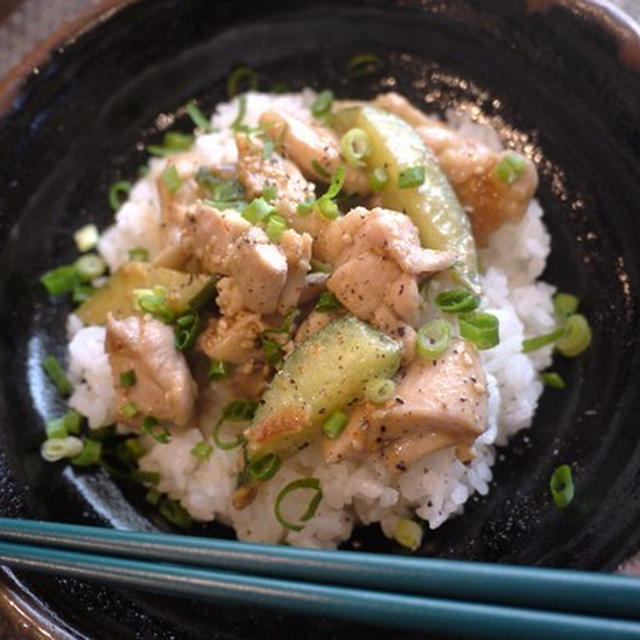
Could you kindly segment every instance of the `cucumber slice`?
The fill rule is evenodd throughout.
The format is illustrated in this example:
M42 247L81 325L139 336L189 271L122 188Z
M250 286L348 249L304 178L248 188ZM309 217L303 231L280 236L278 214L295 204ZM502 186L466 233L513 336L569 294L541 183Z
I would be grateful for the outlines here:
M355 127L362 128L368 135L373 149L366 162L370 168L385 167L389 173L389 181L381 191L383 206L407 213L418 229L423 246L427 248L453 251L459 258L452 270L459 282L475 292L479 291L479 282L476 249L468 217L434 156L410 125L395 115L373 106L347 108L334 116L334 125L341 129ZM424 167L425 181L418 187L398 188L398 173L414 167Z
M245 432L250 459L257 459L270 453L287 456L319 437L324 419L336 409L343 408L354 400L363 397L367 382L373 379L393 376L399 367L401 359L401 346L386 335L354 317L338 319L298 346L285 361L282 369L277 373L265 394L252 424Z

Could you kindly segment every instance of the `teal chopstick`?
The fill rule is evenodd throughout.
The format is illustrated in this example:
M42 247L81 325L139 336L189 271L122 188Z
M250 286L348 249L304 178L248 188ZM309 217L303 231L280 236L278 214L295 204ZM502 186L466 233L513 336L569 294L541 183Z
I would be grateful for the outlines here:
M468 637L496 639L500 638L537 639L548 636L558 639L585 640L620 640L640 637L640 622L611 619L477 603L299 582L182 566L44 548L0 541L0 562L18 568L92 580L168 594L215 601L228 605L247 605L301 615L328 616L382 626L438 633L455 633Z
M150 532L134 532L67 524L0 518L0 539L152 560L180 563L282 578L354 586L366 588L534 608L586 613L596 615L631 618L640 618L640 579L597 573L376 554L359 552L326 551L271 545L250 544L224 540Z

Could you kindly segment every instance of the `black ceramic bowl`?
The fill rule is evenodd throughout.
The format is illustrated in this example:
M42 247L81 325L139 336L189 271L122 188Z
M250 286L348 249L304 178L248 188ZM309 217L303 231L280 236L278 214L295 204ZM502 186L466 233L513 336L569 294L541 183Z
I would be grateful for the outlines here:
M19 89L0 121L0 514L136 528L157 527L139 494L115 484L102 472L82 472L42 462L39 455L44 419L62 408L44 379L38 362L46 352L63 353L66 303L49 304L37 282L40 273L75 256L70 232L88 221L109 223L108 186L117 179L130 177L145 160L144 144L158 138L157 115L173 112L193 96L207 109L225 97L225 80L234 63L256 68L263 88L282 82L295 89L332 87L339 96L369 97L382 90L395 89L432 112L458 106L495 126L508 143L534 157L542 177L539 192L554 243L545 278L580 297L593 329L593 346L581 359L556 365L568 382L568 389L546 391L532 429L514 440L499 459L490 496L470 501L464 515L427 534L422 553L436 556L610 570L640 546L640 473L638 297L640 238L640 40L632 25L600 3L508 0L293 2L141 0L99 20L56 51ZM10 577L21 588L28 589L74 637L201 640L207 638L341 638L364 632L374 639L388 637L387 631L355 627L331 620L308 620L86 585L78 581L22 575ZM570 509L560 513L549 501L548 480L553 467L568 462L574 470L576 497ZM386 62L383 73L347 82L344 65L355 53L374 52ZM355 538L365 549L399 552L373 529L356 532ZM212 527L195 533L230 536L228 530Z

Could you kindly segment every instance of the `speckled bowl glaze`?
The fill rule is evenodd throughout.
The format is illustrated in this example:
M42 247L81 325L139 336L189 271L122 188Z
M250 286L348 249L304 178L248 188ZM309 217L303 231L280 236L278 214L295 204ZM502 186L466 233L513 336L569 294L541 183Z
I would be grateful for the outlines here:
M110 2L57 38L51 55L40 50L0 86L4 114L0 119L0 508L2 514L145 529L161 527L134 488L116 484L100 471L81 472L41 461L39 454L44 418L61 410L61 403L43 379L39 362L44 353L64 354L66 303L49 303L37 283L41 272L74 256L70 232L90 220L105 226L111 217L106 197L111 182L132 176L145 160L144 145L159 138L159 114L172 114L192 96L208 109L225 97L225 80L234 63L256 68L263 89L281 81L294 89L332 87L339 96L365 97L393 88L434 113L457 107L496 127L508 144L533 156L542 177L539 192L554 243L545 279L580 296L595 335L591 350L578 360L559 362L556 367L568 381L567 390L546 390L533 427L500 452L490 495L469 501L464 515L427 534L421 553L435 556L610 570L640 547L640 433L638 284L640 259L640 39L634 25L603 2L496 0L293 2L143 0L126 4ZM346 638L365 633L371 638L388 638L388 632L325 619L321 621L200 603L7 571L4 579L44 612L58 637L170 639ZM577 494L570 508L561 513L549 502L548 478L558 463L572 464ZM345 79L345 62L361 52L374 52L386 62L383 73L355 81ZM359 530L347 547L401 553L372 528ZM194 533L230 537L228 529L214 526L195 528ZM181 115L175 125L187 129L190 123Z

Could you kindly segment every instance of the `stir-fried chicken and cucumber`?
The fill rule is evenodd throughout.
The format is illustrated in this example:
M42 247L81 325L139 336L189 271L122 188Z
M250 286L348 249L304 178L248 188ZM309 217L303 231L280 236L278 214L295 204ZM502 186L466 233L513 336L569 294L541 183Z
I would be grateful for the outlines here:
M215 520L231 524L242 539L331 547L348 538L354 526L378 521L386 535L411 548L419 547L424 520L432 529L458 511L473 492L487 493L497 444L530 424L543 384L562 386L561 376L547 370L553 349L572 357L588 347L591 333L574 297L535 280L543 270L549 242L534 195L537 184L536 166L524 155L503 149L494 132L463 118L447 123L425 114L397 93L386 93L368 101L335 101L331 93L306 91L300 94L245 94L218 108L210 123L192 102L187 110L198 126L194 136L168 131L143 177L134 185L119 181L111 191L117 222L100 235L90 224L75 235L82 258L45 274L43 282L51 294L71 293L78 306L70 316L68 372L52 357L44 364L61 391L70 395L70 412L49 422L43 454L49 461L68 457L76 466L99 464L118 477L144 483L148 499L174 524Z

